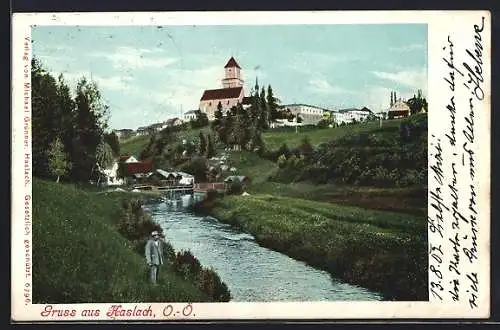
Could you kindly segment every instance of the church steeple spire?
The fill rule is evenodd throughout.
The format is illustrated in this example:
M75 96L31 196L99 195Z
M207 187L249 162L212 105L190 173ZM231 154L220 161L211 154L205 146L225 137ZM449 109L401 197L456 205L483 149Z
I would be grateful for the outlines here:
M243 87L243 81L241 78L241 74L240 72L241 68L234 58L232 56L224 67L225 69L225 77L222 81L223 88Z
M239 69L241 69L241 68L232 55L231 57L227 63L224 68L231 68L235 67Z

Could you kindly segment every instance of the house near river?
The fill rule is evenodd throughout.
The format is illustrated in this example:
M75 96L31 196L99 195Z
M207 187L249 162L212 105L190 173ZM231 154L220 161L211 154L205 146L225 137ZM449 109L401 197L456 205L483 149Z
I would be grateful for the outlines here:
M165 171L161 169L158 169L148 175L147 181L152 184L155 184L159 186L170 186L189 185L193 185L195 180L194 181L194 176L187 173L174 171L172 172Z

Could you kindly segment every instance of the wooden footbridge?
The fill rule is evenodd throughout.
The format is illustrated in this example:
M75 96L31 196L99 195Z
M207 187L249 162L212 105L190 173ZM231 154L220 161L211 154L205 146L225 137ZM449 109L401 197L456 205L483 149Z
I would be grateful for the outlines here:
M164 192L169 195L170 194L184 194L201 193L205 193L210 190L215 190L218 192L225 192L227 188L226 183L197 183L190 185L179 185L161 186L161 187L150 185L145 185L135 186L134 189L145 191L153 191Z

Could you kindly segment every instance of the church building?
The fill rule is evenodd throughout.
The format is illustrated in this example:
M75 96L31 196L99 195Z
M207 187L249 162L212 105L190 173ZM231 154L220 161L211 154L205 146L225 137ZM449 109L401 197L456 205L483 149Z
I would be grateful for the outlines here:
M231 57L225 66L225 77L221 80L222 84L222 88L216 89L205 90L200 100L199 108L202 112L206 113L209 120L214 120L219 102L221 103L223 109L223 113L235 106L239 103L243 104L249 98L245 98L244 93L243 84L244 82L241 77L241 68L234 58L235 57Z

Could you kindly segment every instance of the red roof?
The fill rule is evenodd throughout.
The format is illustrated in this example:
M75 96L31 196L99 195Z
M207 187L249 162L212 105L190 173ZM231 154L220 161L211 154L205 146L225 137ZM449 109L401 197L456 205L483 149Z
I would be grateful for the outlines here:
M123 155L121 156L120 157L120 162L124 162L125 161L131 157L131 155Z
M145 173L152 172L152 160L145 160L147 161L143 161L135 163L128 163L127 166L127 173L131 175L139 173Z
M389 110L389 112L388 113L394 116L407 116L409 115L409 111L407 110Z
M241 68L238 64L234 58L235 57L231 57L227 63L224 68L235 67L240 68L241 70Z
M212 100L225 99L238 98L240 95L243 87L235 87L231 88L216 89L210 90L205 90L201 98L201 101L206 100Z

